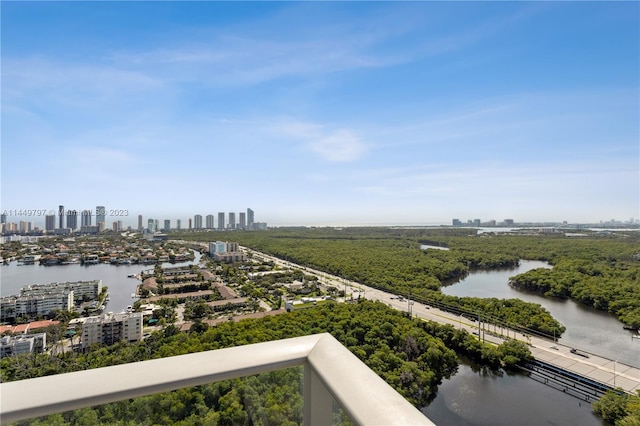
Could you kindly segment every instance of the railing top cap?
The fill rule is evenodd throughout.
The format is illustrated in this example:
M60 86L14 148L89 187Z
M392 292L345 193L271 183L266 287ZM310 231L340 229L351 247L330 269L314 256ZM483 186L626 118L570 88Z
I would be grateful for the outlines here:
M428 419L328 333L319 334L253 344L95 369L0 384L1 403L0 414L3 423L117 401L162 392L303 365L313 369L329 391L358 424L432 424Z

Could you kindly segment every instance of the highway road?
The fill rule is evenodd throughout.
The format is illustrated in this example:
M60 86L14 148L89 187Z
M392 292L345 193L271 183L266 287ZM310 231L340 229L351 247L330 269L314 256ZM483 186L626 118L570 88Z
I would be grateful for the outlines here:
M244 250L252 252L255 257L271 261L284 268L293 268L302 269L307 273L318 277L322 285L333 286L341 290L346 290L345 299L363 297L367 299L380 301L397 310L409 312L415 317L444 324L449 324L474 334L479 338L491 343L500 344L508 338L522 341L528 344L533 355L536 359L583 376L612 387L618 387L633 394L640 390L640 369L630 366L593 354L588 354L583 351L572 353L572 348L558 343L552 340L524 334L515 330L489 324L485 325L485 330L479 329L478 322L413 301L410 301L403 297L335 276L307 267L299 265L262 253L243 247ZM640 339L638 349L640 358Z

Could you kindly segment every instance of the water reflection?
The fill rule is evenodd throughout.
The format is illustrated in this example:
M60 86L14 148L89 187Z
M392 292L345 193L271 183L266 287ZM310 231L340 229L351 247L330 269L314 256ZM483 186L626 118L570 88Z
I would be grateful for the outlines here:
M508 285L509 277L537 268L551 268L546 262L522 260L518 267L493 270L473 271L464 279L457 283L441 288L444 294L462 297L503 298L516 298L541 305L550 312L552 316L568 328L559 341L563 344L574 347L612 359L618 359L623 363L634 366L640 367L640 339L632 339L633 332L623 329L623 324L612 315L606 312L587 307L572 300L564 300L542 296L536 293L515 289Z
M590 404L586 403L531 379L521 374L508 374L501 372L493 372L463 359L456 375L444 381L439 388L436 398L422 410L434 423L440 426L520 425L550 425L603 426L603 422L591 412Z

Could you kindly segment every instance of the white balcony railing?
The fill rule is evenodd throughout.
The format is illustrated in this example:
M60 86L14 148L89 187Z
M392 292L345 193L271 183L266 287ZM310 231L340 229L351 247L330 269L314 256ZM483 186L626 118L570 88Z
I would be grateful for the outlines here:
M252 375L297 366L304 365L304 425L332 425L334 400L341 406L354 423L364 425L433 425L433 423L330 335L320 334L158 359L0 384L0 420L4 423L113 402L126 399Z

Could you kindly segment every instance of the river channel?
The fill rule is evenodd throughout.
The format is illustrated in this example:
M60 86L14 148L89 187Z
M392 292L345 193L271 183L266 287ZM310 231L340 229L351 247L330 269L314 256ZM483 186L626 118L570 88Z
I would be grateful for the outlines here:
M108 286L109 300L106 307L106 311L117 312L125 311L129 305L133 304L137 299L131 297L140 281L128 276L138 274L144 270L153 268L153 265L122 265L100 264L87 266L76 264L47 266L35 264L31 265L19 265L16 261L0 267L0 296L6 296L19 293L22 287L32 284L46 284L56 282L81 281L101 279L104 286ZM196 251L194 260L190 262L176 263L163 263L163 267L179 266L199 263L201 254Z
M542 296L535 293L515 289L508 285L509 277L537 268L551 268L546 262L537 261L521 260L518 267L484 271L475 271L459 282L442 288L442 293L459 297L508 298L516 298L541 305L550 312L552 316L562 323L567 329L558 341L562 344L573 347L633 366L640 367L640 339L632 339L632 331L623 329L623 324L609 313L586 307L572 300L564 300Z
M601 426L606 424L592 413L590 404L579 400L520 374L509 375L492 373L477 367L464 360L458 367L458 372L439 386L437 396L422 412L439 426L535 426L547 425L580 426Z
M438 425L474 426L489 425L565 425L600 426L604 423L593 414L589 404L519 374L512 375L487 373L467 362L463 362L455 375L442 383L434 400L421 410ZM509 277L540 267L549 267L547 263L535 261L521 261L519 266L515 268L472 272L461 282L442 288L443 293L458 296L517 298L542 305L568 329L559 341L565 344L632 365L640 366L640 339L631 339L631 334L622 328L622 324L609 314L584 307L572 301L563 301L513 289L508 284ZM102 279L104 285L109 286L110 300L106 310L116 312L124 310L136 300L131 298L139 280L127 277L151 266L144 265L112 265L104 264L89 266L74 265L56 266L20 266L13 262L0 267L0 295L17 294L22 286L30 284L81 280ZM196 259L192 263L198 263L201 255L196 252Z

